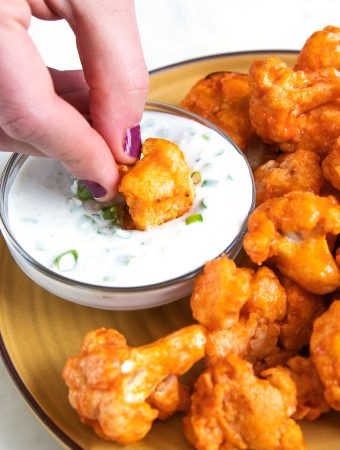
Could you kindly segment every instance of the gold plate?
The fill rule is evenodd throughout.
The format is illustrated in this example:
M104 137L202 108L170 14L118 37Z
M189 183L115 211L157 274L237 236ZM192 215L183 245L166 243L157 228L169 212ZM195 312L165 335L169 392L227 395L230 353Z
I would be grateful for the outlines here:
M61 373L65 360L79 351L82 340L87 332L99 327L111 327L116 328L125 335L132 346L146 343L192 322L187 299L154 309L131 312L118 312L98 310L71 303L58 298L40 288L24 275L12 259L1 236L0 238L0 328L1 332L0 349L5 363L19 389L35 413L65 448L93 450L122 449L119 445L107 442L97 437L91 428L80 423L77 415L69 405L67 398L67 390L61 378ZM209 73L224 70L246 72L253 59L260 59L270 54L277 53L291 65L296 57L293 52L249 52L244 53L211 56L178 64L154 71L151 75L150 99L174 104L178 104L195 81ZM127 450L187 450L191 448L185 440L181 430L181 417L178 415L167 421L155 423L152 430L142 442L124 447ZM340 450L340 440L339 413L330 413L322 417L315 422L303 423L303 429L309 450Z

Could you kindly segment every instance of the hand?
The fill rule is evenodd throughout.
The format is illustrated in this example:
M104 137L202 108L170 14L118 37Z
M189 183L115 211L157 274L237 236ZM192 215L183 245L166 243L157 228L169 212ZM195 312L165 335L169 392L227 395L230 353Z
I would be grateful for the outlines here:
M141 119L148 88L148 76L143 57L136 21L133 0L0 0L0 148L32 155L45 155L58 159L77 178L90 181L87 185L93 195L101 200L111 200L116 193L118 181L118 173L115 161L122 163L133 163L140 150L140 131L138 125ZM31 13L42 19L66 18L76 36L78 49L84 72L48 70L44 64L27 32ZM92 127L86 117L89 113Z

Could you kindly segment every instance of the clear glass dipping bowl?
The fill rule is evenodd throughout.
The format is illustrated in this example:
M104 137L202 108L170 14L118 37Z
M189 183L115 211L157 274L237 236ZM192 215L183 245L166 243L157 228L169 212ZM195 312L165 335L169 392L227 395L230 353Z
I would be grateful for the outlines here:
M111 287L86 283L79 281L73 280L53 271L39 263L23 249L12 232L8 217L8 198L11 187L23 164L29 157L22 155L14 154L7 163L0 179L0 228L9 250L19 267L36 283L48 291L64 299L80 304L93 307L112 310L131 310L155 307L164 304L186 297L191 293L196 275L204 268L202 267L173 279L154 284L137 287ZM206 119L177 107L158 102L147 102L145 110L172 114L193 120L215 131L231 144L235 151L243 156L245 165L247 166L252 185L252 201L248 213L238 234L223 252L231 258L235 258L242 247L242 242L246 229L247 219L255 204L255 186L251 170L246 159L230 138L223 133L220 129Z

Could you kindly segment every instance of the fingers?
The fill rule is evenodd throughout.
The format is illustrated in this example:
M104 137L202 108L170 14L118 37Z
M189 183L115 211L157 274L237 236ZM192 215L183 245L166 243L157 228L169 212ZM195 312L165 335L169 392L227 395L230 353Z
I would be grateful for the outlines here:
M133 0L120 0L99 2L92 0L72 0L71 14L67 17L77 37L77 44L87 82L90 87L90 110L93 127L102 135L109 146L116 160L123 163L132 163L138 155L141 146L139 125L143 111L148 89L148 77L141 46L137 27Z
M27 152L31 147L61 161L66 168L76 177L98 183L102 186L103 200L111 199L115 194L118 181L118 171L111 152L104 140L72 106L56 95L51 78L27 33L26 28L29 22L29 11L25 8L20 8L26 3L21 1L15 1L17 8L13 15L13 3L11 7L11 12L6 15L3 10L0 25L0 101L2 106L0 110L0 127L7 136L15 141L25 142Z
M49 68L49 72L53 81L54 86L56 93L80 112L80 113L88 115L89 113L89 89L82 70L74 70L60 71L55 69Z

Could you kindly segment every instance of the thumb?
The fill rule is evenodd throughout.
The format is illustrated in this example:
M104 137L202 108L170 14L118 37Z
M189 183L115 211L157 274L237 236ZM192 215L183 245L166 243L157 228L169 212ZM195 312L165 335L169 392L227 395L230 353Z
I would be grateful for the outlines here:
M139 154L141 146L140 129L139 124L141 119L148 90L148 75L143 56L135 15L134 4L133 0L121 0L97 2L92 0L83 0L80 7L78 2L74 2L70 22L77 38L77 44L86 79L90 88L89 97L89 103L92 125L105 140L110 148L115 159L122 163L132 163Z

